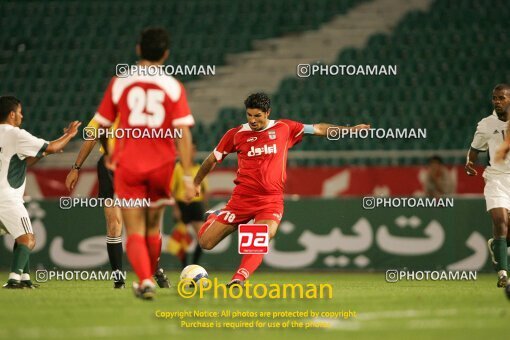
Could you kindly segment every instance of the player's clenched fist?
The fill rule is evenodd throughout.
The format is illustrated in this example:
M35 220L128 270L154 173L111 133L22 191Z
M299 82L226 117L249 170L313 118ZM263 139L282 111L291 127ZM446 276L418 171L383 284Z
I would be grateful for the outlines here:
M197 192L196 186L192 183L194 182L188 180L184 180L183 182L185 191L185 198L186 202L189 202L194 198L200 195L200 191L201 189L199 184Z
M200 196L201 192L201 185L195 185L194 188L194 196L192 197L196 197Z

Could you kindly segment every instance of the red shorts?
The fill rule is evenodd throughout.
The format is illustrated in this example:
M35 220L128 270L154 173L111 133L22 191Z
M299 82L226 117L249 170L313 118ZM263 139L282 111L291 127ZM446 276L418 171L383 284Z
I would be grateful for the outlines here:
M117 197L123 199L149 199L151 207L173 204L170 193L170 183L174 167L174 163L169 163L161 167L147 172L134 172L127 168L123 167L119 167L115 170L114 177L114 187Z
M265 220L272 220L278 223L282 220L284 209L283 195L267 196L255 196L233 195L225 207L216 218L216 220L224 224L236 225L246 223L253 219L256 221Z

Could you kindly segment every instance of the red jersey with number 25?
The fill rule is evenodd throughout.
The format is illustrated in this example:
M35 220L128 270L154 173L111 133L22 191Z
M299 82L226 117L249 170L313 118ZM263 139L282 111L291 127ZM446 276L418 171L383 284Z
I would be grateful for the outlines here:
M287 154L289 149L301 141L304 133L304 125L300 122L284 119L279 120L270 120L267 127L260 131L253 131L247 123L229 130L222 138L213 152L219 163L230 153L236 152L238 156L238 167L237 176L234 182L236 186L232 194L241 195L283 195L286 173Z
M105 93L94 119L103 126L110 127L119 115L118 129L136 129L138 137L145 132L145 136L165 136L165 132L170 129L173 134L176 126L191 126L195 123L192 115L191 115L183 85L173 77L165 75L155 76L149 76L138 75L124 78L113 77ZM119 167L129 168L132 172L145 172L153 170L169 163L174 163L176 156L175 146L173 138L132 138L133 134L129 135L125 132L123 138L116 138L113 159ZM162 129L155 134L144 130Z

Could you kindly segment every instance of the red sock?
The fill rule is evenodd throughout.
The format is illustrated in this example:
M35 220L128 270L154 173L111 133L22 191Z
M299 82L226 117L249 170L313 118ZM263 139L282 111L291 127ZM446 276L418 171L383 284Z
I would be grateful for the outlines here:
M128 259L133 269L137 275L141 283L144 279L151 279L152 275L150 263L149 255L147 247L145 240L143 236L139 234L133 234L127 237L126 251Z
M251 274L261 265L264 255L262 254L247 254L242 257L241 263L236 273L232 278L232 280L237 279L245 281L249 276Z
M150 235L146 237L146 241L148 252L148 253L150 260L150 269L152 274L154 274L157 268L157 267L161 253L162 239L160 234L156 234L158 235Z

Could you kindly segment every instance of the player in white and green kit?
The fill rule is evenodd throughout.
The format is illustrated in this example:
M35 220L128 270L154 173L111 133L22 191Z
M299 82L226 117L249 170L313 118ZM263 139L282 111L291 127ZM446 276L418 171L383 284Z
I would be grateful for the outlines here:
M56 140L51 142L35 137L28 132L19 128L23 119L21 102L13 96L1 96L0 101L0 234L9 233L15 240L15 244L12 263L8 281L3 288L35 288L29 277L29 259L30 251L35 247L35 240L30 219L27 211L23 204L23 196L25 188L26 166L36 163L39 159L48 154L60 152L77 133L80 123L76 121L69 124L63 136Z
M510 164L503 162L495 162L496 151L505 139L507 127L507 116L505 109L510 103L510 84L499 84L493 89L492 98L494 109L493 113L479 122L468 154L465 169L468 175L473 176L477 174L476 170L471 166L476 162L479 152L488 151L490 164L485 170L483 174L485 181L484 193L487 209L491 216L493 227L493 238L488 240L489 251L498 276L497 287L506 287L508 279L508 262L507 249L510 244L509 224L510 198Z

